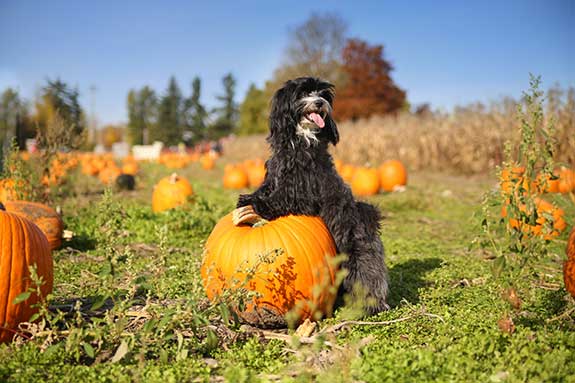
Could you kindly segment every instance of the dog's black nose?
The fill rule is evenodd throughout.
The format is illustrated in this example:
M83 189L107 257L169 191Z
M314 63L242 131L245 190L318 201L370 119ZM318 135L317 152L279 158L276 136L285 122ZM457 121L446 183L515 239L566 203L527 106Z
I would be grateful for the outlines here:
M324 103L323 100L316 100L314 103L317 108L322 108Z

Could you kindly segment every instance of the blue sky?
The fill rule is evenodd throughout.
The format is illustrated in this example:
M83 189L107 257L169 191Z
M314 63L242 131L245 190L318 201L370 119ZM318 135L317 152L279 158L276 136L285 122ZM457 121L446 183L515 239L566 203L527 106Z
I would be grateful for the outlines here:
M203 88L202 101L209 106L215 106L215 96L221 92L221 78L230 71L237 79L237 100L241 102L250 82L262 86L281 62L288 39L288 29L301 23L313 12L337 12L349 23L348 35L385 46L385 57L396 67L392 77L407 93L409 101L415 103L430 102L433 107L447 108L476 101L495 100L505 95L517 97L527 88L530 72L542 75L544 88L557 82L566 87L575 84L575 2L570 0L456 1L241 1L36 1L0 0L0 91L8 86L17 87L25 98L32 99L47 78L58 77L80 89L82 105L90 111L89 87L96 86L95 108L100 124L127 120L125 101L128 89L149 85L162 94L171 75L175 75L185 95L189 95L191 78L201 76Z

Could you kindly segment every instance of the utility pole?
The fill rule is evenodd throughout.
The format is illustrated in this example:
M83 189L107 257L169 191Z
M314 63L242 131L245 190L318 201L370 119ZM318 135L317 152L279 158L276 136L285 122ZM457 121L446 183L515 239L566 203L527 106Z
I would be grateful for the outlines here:
M94 85L89 86L90 96L90 127L88 137L89 142L95 143L97 138L97 125L95 112L96 94L98 88Z

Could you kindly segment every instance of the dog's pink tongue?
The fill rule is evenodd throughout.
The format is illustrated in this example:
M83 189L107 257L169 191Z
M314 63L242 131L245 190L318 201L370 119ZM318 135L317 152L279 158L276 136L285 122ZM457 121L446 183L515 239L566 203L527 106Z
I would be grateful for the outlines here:
M325 123L323 119L319 114L315 113L310 113L310 117L319 128L323 128L325 125Z

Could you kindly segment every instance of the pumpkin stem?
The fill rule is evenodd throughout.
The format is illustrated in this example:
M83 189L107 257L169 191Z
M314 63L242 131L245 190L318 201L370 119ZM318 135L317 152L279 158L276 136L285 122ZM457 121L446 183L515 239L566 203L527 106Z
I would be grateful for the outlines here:
M178 179L178 177L177 172L176 174L175 172L171 174L170 179L170 183L174 184L177 183Z

